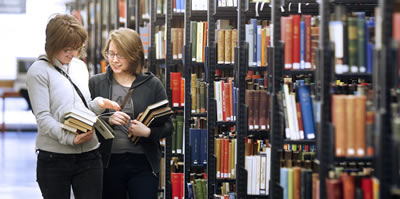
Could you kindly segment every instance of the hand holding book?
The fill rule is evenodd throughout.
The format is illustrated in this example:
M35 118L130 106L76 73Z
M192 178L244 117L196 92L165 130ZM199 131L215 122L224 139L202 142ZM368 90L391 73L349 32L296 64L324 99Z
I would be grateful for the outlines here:
M143 123L136 120L131 120L131 123L129 129L129 135L134 136L143 137L147 137L149 136L151 132L150 128L143 124Z
M138 141L140 137L142 132L136 132L135 124L139 126L138 129L145 129L140 126L142 125L146 127L150 127L152 124L156 124L163 121L168 118L173 113L172 109L168 106L168 100L163 100L148 106L145 111L139 114L136 120L133 121L129 130L130 132L128 136L135 145ZM150 133L154 133L155 132L150 132L150 128L146 128L149 129L148 133L146 137L150 135ZM132 129L130 128L133 127Z

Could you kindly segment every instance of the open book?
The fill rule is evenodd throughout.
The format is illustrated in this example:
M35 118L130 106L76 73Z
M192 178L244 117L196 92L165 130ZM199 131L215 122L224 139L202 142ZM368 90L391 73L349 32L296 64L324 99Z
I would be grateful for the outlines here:
M145 111L139 114L136 120L141 122L145 125L149 127L153 124L156 124L164 121L169 118L170 115L173 114L173 110L168 106L169 101L166 99L161 101L154 104L148 106ZM132 142L136 144L140 138L129 134L130 139L131 137Z
M113 131L111 127L102 119L89 110L85 109L79 109L73 108L73 109L69 111L64 114L64 123L60 124L62 128L77 134L79 133L86 132L94 127L95 127L98 132L106 139L114 138Z

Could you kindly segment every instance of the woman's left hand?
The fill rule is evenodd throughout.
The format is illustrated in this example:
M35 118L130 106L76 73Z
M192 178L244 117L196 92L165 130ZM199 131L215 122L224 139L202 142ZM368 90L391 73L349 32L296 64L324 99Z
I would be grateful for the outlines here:
M106 109L112 109L118 111L121 109L118 103L105 98L102 98L98 99L98 105L103 108Z
M147 126L140 122L136 120L131 120L131 123L129 129L129 134L136 136L144 137L148 137L150 135L151 131Z

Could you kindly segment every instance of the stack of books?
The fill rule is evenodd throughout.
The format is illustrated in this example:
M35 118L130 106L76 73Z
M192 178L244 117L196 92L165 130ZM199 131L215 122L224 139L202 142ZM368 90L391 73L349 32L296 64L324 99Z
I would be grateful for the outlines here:
M140 113L136 119L138 121L149 127L153 124L156 124L163 121L169 117L173 113L172 109L168 106L169 101L166 99L153 104L148 106L144 112ZM137 143L139 139L140 138L136 136L132 136L132 134L129 134L130 137L133 143Z
M106 139L110 139L115 137L114 136L112 128L103 120L97 116L92 112L88 110L84 110L74 108L64 114L64 122L60 124L62 128L76 134L83 133L93 129L94 126L98 132Z

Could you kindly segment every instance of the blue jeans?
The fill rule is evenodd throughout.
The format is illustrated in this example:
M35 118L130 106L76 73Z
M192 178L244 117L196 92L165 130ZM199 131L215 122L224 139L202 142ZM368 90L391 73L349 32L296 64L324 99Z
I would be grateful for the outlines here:
M152 169L145 155L143 154L123 153L125 154L112 154L108 167L104 171L104 176L103 199L157 199L158 189L159 182L158 175L153 173Z
M75 199L101 199L103 174L103 166L100 153L96 150L79 154L63 154L55 153L39 150L37 165L37 180L44 199L70 199L71 187L72 187Z

